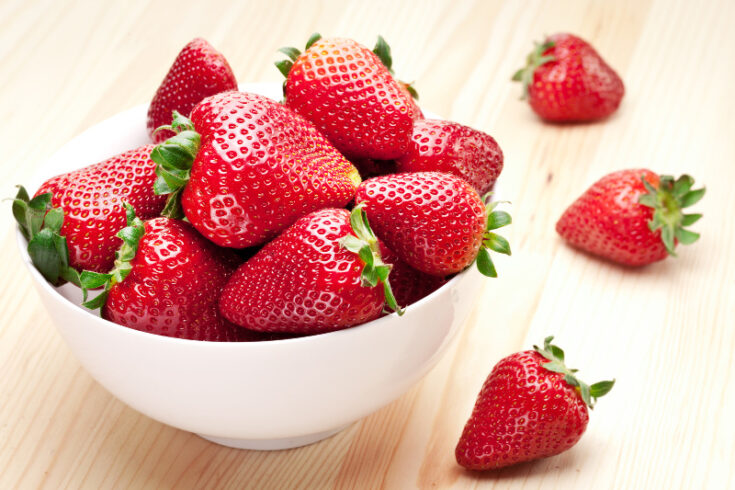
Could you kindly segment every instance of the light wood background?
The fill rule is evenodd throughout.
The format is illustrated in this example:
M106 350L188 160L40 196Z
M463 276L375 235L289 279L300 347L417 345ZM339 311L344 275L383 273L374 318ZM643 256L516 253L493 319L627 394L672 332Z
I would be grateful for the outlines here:
M735 191L735 61L735 2L651 0L597 1L516 1L344 2L273 1L220 3L171 1L79 2L0 0L0 170L0 196L10 196L53 151L84 129L124 109L149 100L179 49L193 36L203 35L226 55L240 81L279 81L280 75L272 65L278 46L303 44L312 31L353 37L371 46L379 32L392 44L396 70L403 79L415 80L424 107L494 135L506 153L502 179L503 196L512 202L513 226L507 230L515 255L497 263L501 279L487 282L483 297L457 344L423 381L394 403L326 441L305 448L279 452L250 452L223 448L140 415L111 396L86 373L64 345L34 292L17 254L7 201L0 216L0 253L3 257L0 295L0 488L416 488L735 488ZM485 475L465 472L454 463L453 450L483 380L499 358L539 342L551 333L589 382L615 376L617 385L592 413L588 431L577 446L560 456ZM700 242L680 252L680 258L637 270L623 269L569 249L555 236L554 223L565 207L592 182L612 170L642 166L668 173L689 172L709 188L698 208L706 217L694 227L703 234ZM540 122L519 98L520 87L508 81L536 38L565 29L589 39L625 80L627 92L620 111L607 122L557 127Z

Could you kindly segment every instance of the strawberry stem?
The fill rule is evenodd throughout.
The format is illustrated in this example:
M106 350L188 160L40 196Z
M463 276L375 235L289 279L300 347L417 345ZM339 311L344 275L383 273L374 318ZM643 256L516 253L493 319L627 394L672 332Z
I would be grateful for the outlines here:
M158 145L152 150L150 158L157 165L155 170L157 177L154 183L154 194L159 195L170 195L161 215L175 219L182 219L184 215L180 202L181 194L189 181L192 164L199 150L201 140L200 135L196 132L192 121L174 110L172 125L161 126L155 130L170 130L178 133Z
M116 253L116 259L112 270L107 274L88 271L81 271L80 279L83 295L83 301L82 305L92 310L101 308L104 304L112 286L123 281L129 274L132 269L131 261L136 255L140 239L144 234L144 222L135 216L135 211L131 205L124 203L127 220L127 226L119 231L116 236L122 239L123 243ZM104 286L103 293L88 301L87 298L89 289L96 289Z
M616 380L602 381L592 385L588 385L580 380L576 375L577 369L568 369L564 362L564 351L558 346L551 344L554 336L547 336L544 341L543 350L534 344L533 349L549 361L541 365L546 369L564 375L565 382L576 389L586 404L592 409L598 398L603 396L611 390Z
M406 311L398 305L389 281L389 276L392 266L383 262L380 252L377 238L371 228L364 209L362 205L356 205L350 215L350 222L354 235L349 234L340 239L340 245L345 249L358 255L360 259L365 265L361 274L362 287L375 287L382 282L386 305L400 316Z
M67 281L79 286L80 280L78 271L69 265L69 255L66 237L59 234L64 220L64 214L62 209L52 207L52 193L44 193L31 199L24 186L17 186L19 190L12 204L12 212L19 226L21 232L28 242L27 250L33 264L48 282L56 286Z
M690 176L685 174L674 180L674 176L666 175L660 176L658 188L655 187L641 174L642 182L648 192L640 196L639 203L654 210L652 218L647 224L652 233L660 229L661 239L668 253L676 257L675 248L677 242L687 245L693 243L699 239L700 235L683 227L692 225L701 218L702 214L684 214L682 210L697 203L704 196L706 188L691 190L694 184L694 179Z

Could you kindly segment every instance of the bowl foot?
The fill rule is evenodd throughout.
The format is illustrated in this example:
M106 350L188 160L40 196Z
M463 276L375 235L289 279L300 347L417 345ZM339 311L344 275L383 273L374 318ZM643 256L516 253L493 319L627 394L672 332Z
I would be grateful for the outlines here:
M280 450L294 448L312 444L332 436L346 428L350 424L331 430L302 436L276 439L243 439L216 437L200 434L196 434L200 437L214 443L232 448L254 450L263 450L267 451L274 450Z

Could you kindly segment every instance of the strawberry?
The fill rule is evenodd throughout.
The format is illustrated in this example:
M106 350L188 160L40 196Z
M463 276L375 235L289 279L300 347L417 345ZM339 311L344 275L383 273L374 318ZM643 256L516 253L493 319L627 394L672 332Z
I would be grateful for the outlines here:
M391 65L390 48L380 36L374 52L352 40L337 38L323 40L319 34L315 34L309 39L304 54L295 48L284 48L280 50L291 59L279 61L276 65L286 78L284 86L285 103L314 124L341 152L350 157L386 160L397 158L406 152L409 146L413 121L421 115L412 98L406 85L402 85L391 76Z
M481 196L490 191L503 168L503 153L495 140L487 134L450 121L428 119L416 121L413 128L412 143L406 155L396 159L398 172L439 171L453 174L462 178L475 188Z
M219 248L199 235L191 225L183 221L160 217L144 222L135 217L132 207L126 205L128 225L118 233L123 243L116 255L115 267L107 274L85 271L81 272L81 282L85 296L84 306L94 309L101 307L103 318L133 329L160 335L196 340L223 341L240 340L240 328L226 321L218 311L217 301L227 279L235 269L233 252ZM91 300L86 302L87 290L104 287L103 293Z
M543 119L556 122L578 122L602 119L613 113L619 106L625 91L623 82L616 72L607 64L590 44L576 36L570 34L560 33L549 37L542 43L536 43L534 50L527 56L527 66L514 73L513 80L522 82L524 93L523 98L527 97L532 108Z
M366 180L358 189L355 199L356 203L363 205L375 233L393 252L410 266L427 274L443 277L462 271L477 259L479 269L483 274L493 277L497 275L487 249L510 255L510 248L507 240L490 231L511 223L510 215L502 211L493 211L495 204L486 207L477 192L465 181L453 175L439 172L418 172L382 176Z
M190 42L181 50L155 94L148 111L147 127L153 143L159 143L174 135L170 130L154 131L159 127L171 124L173 110L188 116L193 108L206 97L227 91L233 91L238 89L235 77L226 59L204 39L196 38Z
M663 259L670 255L675 256L676 243L691 244L699 238L699 234L683 229L701 218L702 214L683 214L682 209L698 202L704 195L705 189L691 190L694 180L686 174L676 180L671 176L660 176L647 169L631 169L611 173L596 182L566 210L556 224L556 231L573 246L612 261L630 266L643 266Z
M21 189L13 205L13 211L29 243L29 252L34 263L47 280L53 284L59 284L59 280L68 280L78 284L74 270L85 269L98 272L107 272L112 267L116 251L121 243L115 234L126 225L126 213L123 203L129 203L143 220L159 215L165 203L165 197L155 195L152 188L155 177L155 164L149 157L154 145L147 145L121 154L99 163L51 178L40 187L31 201L25 189Z
M519 463L552 456L567 450L576 444L584 433L589 420L588 407L592 408L596 399L608 393L614 385L614 380L598 382L590 386L577 379L576 369L568 369L564 363L564 352L558 347L551 344L553 337L546 337L543 350L534 345L534 350L515 353L503 359L495 366L482 387L471 415L465 426L455 451L456 460L463 467L474 470L492 470Z
M391 266L390 275L390 284L396 299L396 303L401 307L406 307L416 302L425 297L442 286L447 282L446 278L429 275L412 268L382 243L380 243L380 251L382 259L385 263Z
M395 311L397 307L388 279L390 267L381 260L379 245L367 222L361 209L357 206L352 213L343 209L323 209L303 217L263 248L232 275L220 298L220 311L230 321L248 329L267 332L289 332L303 334L316 334L345 328L369 321L380 316L385 302Z
M151 156L158 165L155 193L171 194L163 215L174 218L186 216L198 231L218 245L235 248L252 247L269 241L302 216L325 207L342 207L351 201L361 180L357 171L318 131L313 125L283 105L260 95L228 91L205 99L192 112L191 121L176 112L172 128L179 134L156 147Z

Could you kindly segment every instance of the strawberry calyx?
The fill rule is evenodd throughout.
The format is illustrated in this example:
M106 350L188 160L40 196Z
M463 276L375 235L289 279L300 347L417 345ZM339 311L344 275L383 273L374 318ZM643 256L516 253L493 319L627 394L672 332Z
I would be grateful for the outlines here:
M293 64L301 54L300 50L294 47L282 47L277 50L288 57L288 59L280 60L274 63L283 76L287 78ZM315 31L309 38L305 46L305 51L309 49L313 44L322 38L321 34Z
M27 250L33 264L48 282L55 286L67 281L79 286L80 280L78 271L69 265L69 255L66 237L59 234L64 220L64 214L62 209L52 207L52 192L41 194L31 199L27 191L23 186L18 185L18 192L13 200L12 211L22 234L28 242Z
M150 157L153 162L157 164L155 171L157 177L154 183L154 194L159 195L170 195L161 214L172 219L183 219L184 215L180 201L182 192L189 180L191 168L200 146L201 138L195 129L191 120L174 110L172 124L158 127L154 133L163 130L171 130L177 134L156 146L152 151Z
M683 228L695 223L701 218L703 214L684 214L682 210L697 203L704 196L706 189L704 188L693 190L694 180L691 176L684 174L675 180L673 176L667 175L660 176L658 188L655 187L641 174L642 182L648 192L640 196L639 203L654 210L652 219L647 224L652 233L660 229L661 239L668 253L676 257L675 248L677 242L686 245L693 243L699 239L700 234Z
M382 282L386 305L400 316L406 311L398 305L389 281L389 276L392 266L383 262L380 252L377 238L371 228L365 211L362 205L356 205L350 213L350 223L354 234L349 234L340 239L340 246L345 249L358 255L361 261L365 264L361 274L361 282L363 287L375 287Z
M135 214L134 208L129 203L124 203L126 211L127 225L115 235L122 239L123 243L116 253L116 257L113 268L109 273L100 273L84 270L80 276L80 280L83 293L83 301L82 305L92 310L100 308L104 305L112 285L122 282L129 274L132 269L131 261L137 253L139 242L144 234L144 223ZM103 292L88 302L87 298L89 289L96 289L104 286Z
M373 52L381 61L388 70L391 75L395 75L392 65L393 61L392 58L391 49L389 45L381 35L379 35L375 46ZM419 96L418 93L413 85L414 82L404 82L400 80L396 80L402 87L406 89L413 99L419 100Z
M509 213L495 209L500 202L488 202L490 193L488 193L483 200L486 204L486 211L487 217L486 226L486 230L483 236L482 245L477 255L476 262L479 271L485 276L496 278L497 272L489 252L490 250L510 256L511 252L510 245L508 240L492 231L512 223L512 219Z
M529 93L529 87L533 81L533 77L536 69L540 66L555 60L556 58L550 55L544 55L544 53L555 45L552 41L546 40L544 43L534 42L534 49L527 55L526 62L526 66L516 71L512 78L513 81L518 81L522 83L523 89L521 100L527 99Z
M543 349L534 344L533 349L549 361L540 366L550 371L564 375L565 382L576 389L587 406L592 410L598 398L603 396L609 392L614 385L615 380L602 381L589 385L579 380L576 374L578 369L568 369L564 362L564 351L556 345L551 344L554 336L549 336L544 339Z

